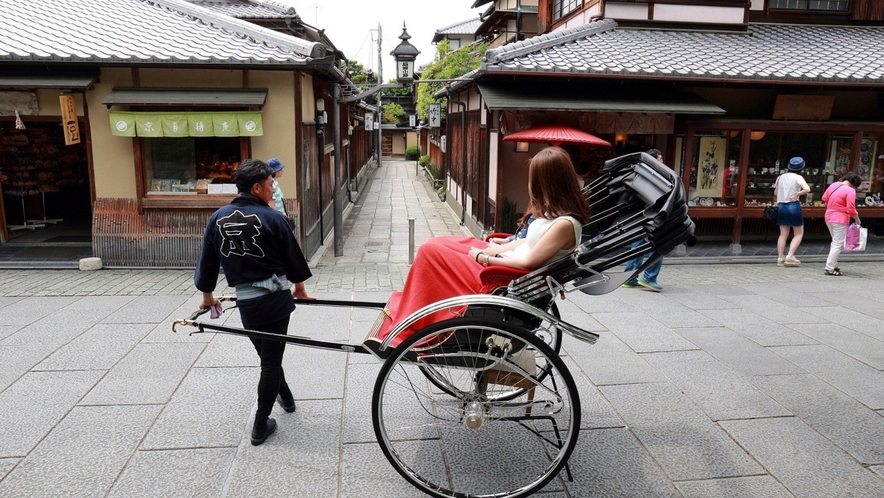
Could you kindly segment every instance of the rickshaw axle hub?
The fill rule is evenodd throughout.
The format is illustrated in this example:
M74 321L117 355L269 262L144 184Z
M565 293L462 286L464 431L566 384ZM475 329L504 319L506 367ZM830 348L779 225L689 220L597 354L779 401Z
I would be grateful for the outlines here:
M486 420L486 415L484 407L481 402L473 400L467 404L464 411L463 423L466 428L473 430L477 430L483 426Z

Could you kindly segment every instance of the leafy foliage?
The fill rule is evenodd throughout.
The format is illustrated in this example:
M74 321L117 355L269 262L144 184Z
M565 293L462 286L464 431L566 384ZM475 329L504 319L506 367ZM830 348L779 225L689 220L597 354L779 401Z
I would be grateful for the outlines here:
M382 124L398 124L405 118L406 114L403 108L398 103L391 103L382 105Z
M478 68L488 47L488 42L477 42L452 51L450 44L446 39L437 45L437 60L425 67L421 77L426 80L445 79L454 79ZM433 95L446 86L445 82L418 84L417 112L420 119L426 120L428 116L428 106L432 103L438 103L442 105L443 119L445 114L444 98L434 99Z
M370 79L363 65L350 59L346 64L346 70L349 77L352 82L364 89L372 85L377 84L377 74L372 74ZM377 93L364 99L367 104L372 105L377 105Z
M412 86L408 85L392 88L384 88L381 93L385 96L397 97L402 96L412 96ZM390 83L397 83L397 79L392 79L387 82Z
M406 148L405 152L405 156L407 160L413 160L418 159L420 151L418 145L411 145Z

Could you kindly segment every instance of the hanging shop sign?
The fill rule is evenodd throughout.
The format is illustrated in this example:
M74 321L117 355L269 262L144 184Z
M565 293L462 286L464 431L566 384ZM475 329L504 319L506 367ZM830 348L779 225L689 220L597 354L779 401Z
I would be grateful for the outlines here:
M258 111L202 112L141 112L109 111L111 135L127 137L150 137L154 138L167 137L218 137L263 136L262 116Z
M80 134L78 124L76 104L75 96L70 94L65 94L60 96L60 104L65 140L65 145L72 145L80 143Z

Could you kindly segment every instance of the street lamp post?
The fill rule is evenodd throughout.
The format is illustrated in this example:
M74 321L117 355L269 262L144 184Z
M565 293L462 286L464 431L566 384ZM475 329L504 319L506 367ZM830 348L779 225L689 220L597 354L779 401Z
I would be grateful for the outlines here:
M333 85L334 157L334 181L333 192L334 200L333 204L334 216L334 256L338 257L343 255L342 211L343 209L341 195L341 164L340 151L341 147L340 124L340 104L358 101L380 91L384 88L395 88L414 81L414 62L420 51L408 42L410 38L403 22L403 32L399 37L401 41L392 52L397 68L397 84L384 84L381 75L381 68L379 63L378 83L375 87L350 97L342 98L340 82ZM378 97L378 166L381 165L382 148L381 117L381 99ZM379 24L379 48L381 27Z

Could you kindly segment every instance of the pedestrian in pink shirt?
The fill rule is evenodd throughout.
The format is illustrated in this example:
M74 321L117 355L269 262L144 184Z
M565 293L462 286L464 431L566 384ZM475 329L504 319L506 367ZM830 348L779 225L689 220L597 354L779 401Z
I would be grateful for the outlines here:
M847 229L851 216L857 225L861 224L856 207L856 188L860 185L862 180L858 173L851 171L844 174L841 180L830 185L822 196L822 200L827 203L825 215L825 221L832 237L832 241L825 268L825 275L841 276L842 272L838 266L838 259L843 248L846 236Z

